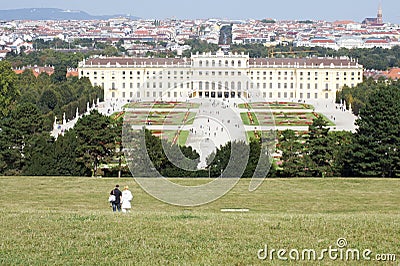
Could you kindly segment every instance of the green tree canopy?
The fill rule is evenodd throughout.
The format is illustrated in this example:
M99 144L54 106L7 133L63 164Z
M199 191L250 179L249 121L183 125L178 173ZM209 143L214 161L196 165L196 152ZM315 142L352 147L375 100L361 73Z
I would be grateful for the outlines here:
M107 162L114 155L116 144L117 135L122 133L117 131L120 129L115 122L111 121L109 117L102 115L96 111L91 111L90 115L85 116L79 119L74 128L76 135L78 145L77 147L78 161L85 164L88 169L91 169L92 174L96 176L99 164Z
M15 102L17 97L19 96L20 92L15 83L17 79L16 75L12 69L10 63L6 61L0 61L0 116L7 116L10 111L10 106Z
M354 141L351 152L348 156L351 158L349 163L353 170L353 175L380 177L396 177L400 176L400 116L400 83L398 82L380 88L372 93L366 102L365 108L361 109L360 113L360 117L356 122L358 128L354 136Z

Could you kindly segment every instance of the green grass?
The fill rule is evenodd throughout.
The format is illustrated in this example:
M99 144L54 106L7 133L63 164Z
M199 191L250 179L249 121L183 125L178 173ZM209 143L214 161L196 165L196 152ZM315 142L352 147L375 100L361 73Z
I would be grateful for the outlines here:
M250 120L248 116L247 112L243 113L240 113L240 115L244 125L254 125L255 126L259 125L258 119L257 118L253 112L251 112L251 113L253 120L254 123L252 124L250 122Z
M177 132L177 130L164 130L163 129L162 134L160 134L161 130L151 130L152 133L157 136L166 139L171 142L172 142ZM182 130L178 138L178 145L180 145L182 146L186 144L187 139L189 135L189 131L185 130ZM157 134L154 134L155 133Z
M181 131L179 136L178 139L178 145L183 146L186 144L187 139L189 135L189 131L185 130L186 131Z
M255 136L255 131L251 130L253 131L246 131L246 138L249 143L250 141L251 138L256 139L257 139L256 134ZM263 131L257 130L258 137L266 137L270 136L270 132L268 131Z
M243 180L225 196L215 202L199 207L188 208L171 206L154 199L141 190L133 179L105 179L61 177L0 177L1 192L0 197L1 236L0 265L98 265L121 264L152 265L241 265L296 264L292 261L285 263L276 259L263 261L257 260L257 251L267 244L269 248L312 249L321 250L335 245L337 239L342 236L348 240L348 248L371 249L374 253L393 253L400 257L400 179L269 179L255 192L248 192L249 180ZM125 215L111 212L107 199L114 184L129 185L134 196L132 213ZM343 260L332 261L327 258L321 262L301 261L302 265L318 264L329 265L344 265ZM250 213L221 213L220 208L250 208ZM173 182L195 185L203 183L208 180L177 179ZM374 265L374 262L361 261L359 265ZM347 265L354 265L354 260Z

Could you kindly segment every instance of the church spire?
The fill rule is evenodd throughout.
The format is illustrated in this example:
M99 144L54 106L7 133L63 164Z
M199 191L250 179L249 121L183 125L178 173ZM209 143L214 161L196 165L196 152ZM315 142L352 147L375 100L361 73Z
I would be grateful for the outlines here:
M379 24L383 24L382 8L382 4L380 0L379 4L377 16L377 23Z

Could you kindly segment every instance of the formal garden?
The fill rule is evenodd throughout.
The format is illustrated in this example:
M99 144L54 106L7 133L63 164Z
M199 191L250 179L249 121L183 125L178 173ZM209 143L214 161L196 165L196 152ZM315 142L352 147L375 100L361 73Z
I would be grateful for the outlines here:
M239 104L238 107L242 109L311 109L315 108L312 105L304 103L297 102L280 102L277 101L273 102L261 102L247 103Z
M320 116L326 121L328 126L333 126L334 124L322 114L314 112L278 112L252 112L248 111L248 112L241 113L242 122L246 125L252 125L256 126L260 125L264 126L274 126L272 125L281 126L308 126L312 124L314 119L320 117Z
M140 125L178 125L192 124L196 113L187 111L179 112L175 111L169 112L163 111L151 110L150 112L144 111L131 111L129 116L131 124Z
M195 103L184 102L166 101L156 101L154 102L133 102L129 103L124 106L126 108L149 109L175 109L173 108L182 109L194 109L199 107L199 104Z

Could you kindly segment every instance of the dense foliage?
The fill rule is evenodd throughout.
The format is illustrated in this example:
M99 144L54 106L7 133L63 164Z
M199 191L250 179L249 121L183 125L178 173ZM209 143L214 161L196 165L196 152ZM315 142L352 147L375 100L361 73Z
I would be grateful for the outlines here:
M350 174L362 176L393 177L400 177L400 83L397 83L382 87L372 92L365 104L365 108L360 109L359 118L356 122L358 126L357 132L354 135L352 145L345 157L346 159L346 167Z
M310 176L319 177L338 176L342 175L341 160L344 150L335 148L349 145L352 134L349 132L330 132L325 120L321 117L313 120L313 124L309 126L308 134L300 134L292 130L285 130L280 133L278 149L282 151L282 163L281 167L278 171L278 175L284 177L306 177Z

